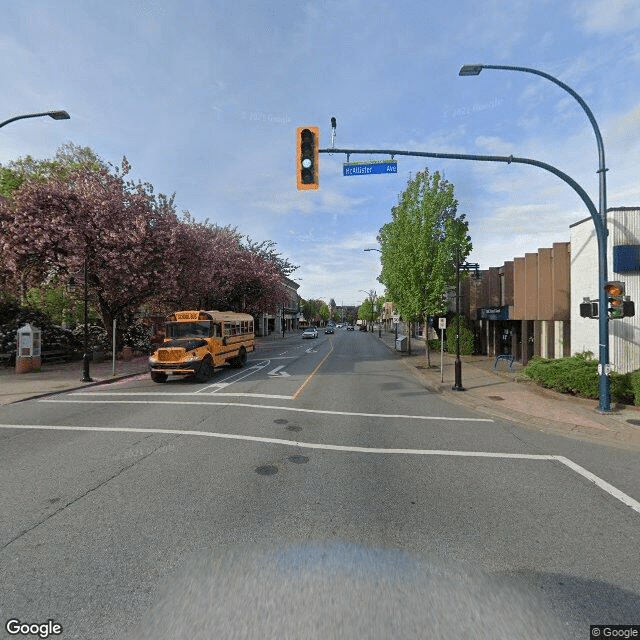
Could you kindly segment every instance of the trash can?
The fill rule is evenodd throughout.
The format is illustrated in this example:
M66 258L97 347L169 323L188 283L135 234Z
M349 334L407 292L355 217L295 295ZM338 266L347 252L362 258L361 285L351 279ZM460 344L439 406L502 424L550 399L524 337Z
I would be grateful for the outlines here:
M396 351L407 352L408 340L406 336L401 336L396 339L395 346Z

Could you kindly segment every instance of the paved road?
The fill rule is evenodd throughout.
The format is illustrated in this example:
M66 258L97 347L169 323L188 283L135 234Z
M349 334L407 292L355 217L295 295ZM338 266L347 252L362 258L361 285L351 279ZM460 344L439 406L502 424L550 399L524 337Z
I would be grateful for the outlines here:
M640 623L640 557L637 551L640 516L640 467L637 453L587 443L491 419L428 392L371 334L339 331L333 336L266 344L242 370L220 369L207 384L176 379L160 386L145 376L0 408L0 480L4 489L0 505L0 600L4 617L30 622L53 620L63 626L62 638L527 638L589 638L589 623Z

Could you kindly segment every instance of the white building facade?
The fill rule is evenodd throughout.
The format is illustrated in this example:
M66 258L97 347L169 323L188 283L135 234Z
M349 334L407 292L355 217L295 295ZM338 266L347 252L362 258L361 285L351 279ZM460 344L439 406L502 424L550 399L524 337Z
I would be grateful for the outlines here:
M607 212L608 239L607 252L607 272L609 281L618 280L625 284L626 293L637 306L636 316L609 320L609 360L614 370L623 374L640 368L640 272L640 207L610 208ZM571 225L571 354L589 351L598 359L599 347L599 335L598 320L580 317L580 304L584 298L599 299L597 241L593 222L591 217Z

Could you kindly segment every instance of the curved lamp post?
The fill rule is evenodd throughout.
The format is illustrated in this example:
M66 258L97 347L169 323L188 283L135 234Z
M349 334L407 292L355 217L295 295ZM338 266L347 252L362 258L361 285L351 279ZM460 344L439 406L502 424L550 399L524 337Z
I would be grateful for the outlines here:
M37 117L48 116L56 120L70 119L70 115L66 111L62 110L56 111L50 111L38 113L19 115L6 120L0 123L0 128L11 122L22 119L31 118Z
M376 251L381 253L383 252L379 249L375 248L367 248L362 250L368 252L372 251ZM379 338L381 338L381 325L380 318L378 323L379 329ZM372 315L373 313L373 300L372 302ZM372 323L372 332L373 330L373 321Z
M373 316L374 296L376 295L375 290L366 291L364 290L359 290L360 292L364 292L369 297L371 304L371 311L370 315L371 319L371 330L373 333Z
M462 65L459 76L476 76L484 69L509 70L529 73L540 76L549 80L569 93L580 105L586 114L593 128L597 143L599 164L598 170L599 178L599 205L598 216L592 215L596 233L598 248L599 324L599 363L598 367L599 383L599 410L604 413L611 412L610 400L609 329L609 319L607 311L607 295L604 288L607 281L607 240L606 199L606 172L604 147L599 128L591 110L582 98L569 86L547 73L531 68L515 66L475 64Z

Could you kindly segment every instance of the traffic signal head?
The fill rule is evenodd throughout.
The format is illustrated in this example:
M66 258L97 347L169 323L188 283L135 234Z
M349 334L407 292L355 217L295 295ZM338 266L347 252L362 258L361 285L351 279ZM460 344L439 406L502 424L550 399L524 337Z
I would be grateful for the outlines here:
M619 281L610 281L605 284L605 290L607 297L607 306L609 318L620 318L624 317L624 304L625 284Z
M318 189L319 183L318 160L318 150L319 132L318 127L309 126L297 128L297 168L296 172L297 182L297 187L300 190L313 189Z
M581 304L580 302L580 316L586 318L598 318L598 302L585 298Z

